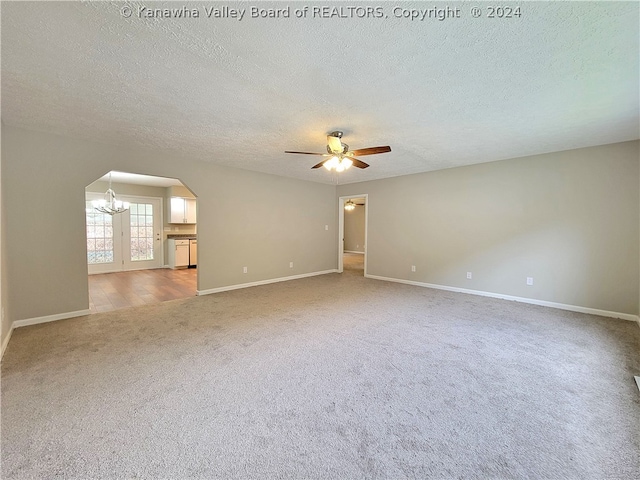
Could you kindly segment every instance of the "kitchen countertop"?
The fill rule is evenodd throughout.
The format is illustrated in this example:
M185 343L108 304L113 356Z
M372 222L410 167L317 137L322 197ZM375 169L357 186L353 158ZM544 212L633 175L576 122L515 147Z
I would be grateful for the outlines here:
M168 234L166 239L197 239L197 235L195 234Z

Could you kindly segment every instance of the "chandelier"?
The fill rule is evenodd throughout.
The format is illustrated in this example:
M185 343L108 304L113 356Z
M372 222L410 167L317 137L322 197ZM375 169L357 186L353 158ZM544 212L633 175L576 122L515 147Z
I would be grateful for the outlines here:
M111 187L112 186L111 179L111 173L109 173L109 187L105 194L103 199L91 201L94 209L102 213L113 215L121 213L129 209L129 202L125 202L117 200L115 192Z
M344 208L349 211L354 210L356 205L355 204L350 198L345 204Z

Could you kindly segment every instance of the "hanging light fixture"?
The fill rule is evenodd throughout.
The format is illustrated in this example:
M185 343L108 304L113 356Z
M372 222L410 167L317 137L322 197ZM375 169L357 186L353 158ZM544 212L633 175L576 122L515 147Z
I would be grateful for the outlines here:
M102 213L113 215L121 213L129 209L129 202L117 201L115 191L112 189L111 172L109 174L109 187L105 194L103 199L99 200L93 200L92 205L94 209Z
M355 204L350 198L345 204L345 210L346 210L350 211L355 209Z

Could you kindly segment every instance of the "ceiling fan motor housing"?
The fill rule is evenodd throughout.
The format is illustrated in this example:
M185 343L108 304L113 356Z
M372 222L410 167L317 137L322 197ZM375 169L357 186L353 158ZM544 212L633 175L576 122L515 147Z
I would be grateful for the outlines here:
M340 141L341 149L339 152L337 149L332 149L331 146L332 142L330 140L328 146L327 144L327 149L328 153L333 154L341 155L346 153L348 150L348 145L345 144L341 142ZM341 139L343 135L343 131L334 131L330 133L327 136L332 137L337 139Z
M327 145L327 152L331 154L344 154L349 151L349 147L348 145L341 142L342 150L340 151L333 151L329 145Z

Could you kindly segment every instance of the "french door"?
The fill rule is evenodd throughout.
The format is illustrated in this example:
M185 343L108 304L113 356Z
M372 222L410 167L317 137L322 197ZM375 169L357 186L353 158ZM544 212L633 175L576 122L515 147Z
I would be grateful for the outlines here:
M162 204L160 198L118 196L119 199L130 203L129 210L113 216L96 211L91 204L92 200L104 198L102 194L86 193L86 222L88 274L142 269L159 268L164 265L161 236L162 228Z

